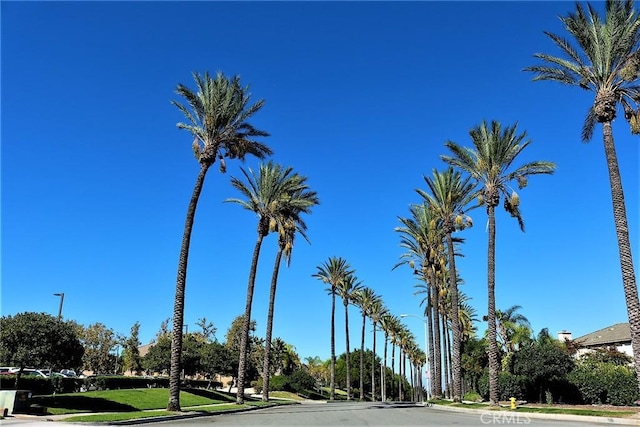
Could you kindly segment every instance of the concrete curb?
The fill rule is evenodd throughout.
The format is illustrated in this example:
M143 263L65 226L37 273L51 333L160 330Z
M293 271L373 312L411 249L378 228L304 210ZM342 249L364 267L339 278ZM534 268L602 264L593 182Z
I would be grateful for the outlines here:
M640 419L635 417L630 418L614 417L607 417L583 415L561 414L551 414L528 412L513 412L509 410L489 410L466 408L452 407L445 405L439 405L435 404L430 408L441 410L456 412L474 413L481 416L490 414L492 418L496 414L502 414L509 415L522 420L527 418L546 419L560 421L571 421L596 423L605 424L630 425L636 426L640 425Z

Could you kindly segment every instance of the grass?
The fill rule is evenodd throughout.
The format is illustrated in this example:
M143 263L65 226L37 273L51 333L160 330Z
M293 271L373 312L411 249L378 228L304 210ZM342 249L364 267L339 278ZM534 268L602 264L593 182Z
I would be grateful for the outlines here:
M176 415L179 413L162 410L143 411L124 413L97 414L72 416L64 419L65 422L106 422L125 421L146 418ZM196 408L183 407L183 412L189 412L195 415L205 413L209 414L241 411L261 407L273 406L285 404L290 404L293 402L281 402L277 403L271 402L254 401L247 402L243 405L238 405L234 403L203 406L199 406Z
M80 393L61 394L53 396L40 396L32 398L32 406L47 408L47 413L53 415L88 412L135 412L166 408L168 400L168 389L129 389L127 390L115 390L95 391ZM191 390L184 390L180 392L181 407L186 407L235 402L235 396L224 392L196 389Z
M586 408L577 408L545 407L535 407L519 406L514 412L531 413L558 414L591 416L610 417L624 417L636 414L637 411L613 410ZM455 403L449 400L441 399L443 400L431 400L432 404L470 409L478 409L502 411L512 411L509 407L491 407L486 404L476 403Z
M300 401L304 400L304 398L294 393L289 392L285 391L270 391L269 393L269 397L272 398L288 399Z

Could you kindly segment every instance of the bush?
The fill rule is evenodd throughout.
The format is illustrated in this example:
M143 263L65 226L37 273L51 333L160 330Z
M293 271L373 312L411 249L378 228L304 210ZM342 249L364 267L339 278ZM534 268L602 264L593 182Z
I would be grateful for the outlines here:
M583 360L574 371L569 374L568 378L570 382L576 386L580 393L580 397L583 403L594 404L631 405L640 397L638 392L636 378L634 370L626 366L617 365L613 363L602 362L590 360Z
M302 393L308 390L313 390L315 386L315 379L305 370L301 370L294 371L289 377L289 385L292 390L297 393ZM355 388L353 393L356 394ZM359 393L359 390L356 392Z
M515 397L519 399L523 399L526 382L524 377L514 375L508 372L499 372L498 377L498 399L503 401L508 400L512 397ZM485 400L489 400L489 379L488 370L485 371L478 381L478 389L480 395Z
M483 400L480 394L474 391L470 391L472 392L469 392L464 395L463 400L467 401L476 402L480 402Z

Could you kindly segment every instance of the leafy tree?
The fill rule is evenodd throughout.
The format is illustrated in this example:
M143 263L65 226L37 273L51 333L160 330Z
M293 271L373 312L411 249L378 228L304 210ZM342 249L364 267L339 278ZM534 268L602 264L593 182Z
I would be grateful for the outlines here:
M479 392L479 381L482 376L485 369L488 365L487 347L487 343L486 339L480 339L472 337L463 342L461 361L462 374L470 389Z
M80 338L85 350L83 357L83 369L93 371L94 374L100 374L111 373L116 369L114 356L110 353L115 346L119 344L119 339L111 328L107 328L104 324L98 322L88 326L84 329Z
M504 208L513 217L517 219L522 231L524 231L524 223L520 209L520 197L511 186L514 180L520 189L526 187L529 175L542 174L553 174L555 167L554 163L543 161L534 161L515 168L514 163L531 142L525 132L517 134L517 125L509 126L503 129L499 122L493 121L489 124L484 121L469 132L474 148L462 147L451 141L446 143L452 154L440 156L444 161L468 173L479 186L481 201L486 207L488 218L488 273L487 277L488 295L488 323L490 403L493 407L498 405L498 372L499 368L496 329L495 296L495 209L500 202L501 197L504 197Z
M632 257L625 201L612 130L612 123L617 115L618 106L622 106L624 117L629 123L633 134L640 134L640 87L637 82L640 75L640 15L636 9L633 0L607 0L605 4L605 16L601 17L592 5L584 6L576 2L576 11L560 18L565 29L578 45L578 50L566 39L549 32L545 32L562 52L563 58L541 53L534 54L545 64L526 67L524 71L535 72L534 81L549 80L591 91L595 94L595 100L588 110L582 132L582 142L588 142L592 137L596 122L602 125L604 149L608 169L614 220L617 238L624 293L630 325L638 388L640 392L640 303Z
M142 360L142 365L147 373L164 373L169 372L171 365L171 335L167 332L156 337L155 342L150 347L147 353Z
M197 73L192 73L196 86L196 92L179 83L175 92L186 101L187 105L171 101L185 116L187 123L178 123L176 127L188 131L194 138L192 147L200 168L188 207L186 217L179 257L174 305L170 379L170 393L167 411L180 411L179 391L180 379L180 364L182 348L182 335L186 279L190 242L197 206L207 172L218 158L220 162L220 170L223 174L226 169L225 158L244 160L247 155L263 158L273 153L270 148L254 139L269 136L266 132L256 129L247 121L265 105L263 99L251 105L249 87L242 87L238 75L228 79L222 72L213 77L207 72L203 76Z
M240 349L242 344L242 340L244 325L244 315L240 315L233 320L225 335L225 346L231 351L231 357L238 361L238 365L239 367ZM255 366L252 362L252 358L248 357L247 359L249 363L246 366L245 378L252 378L257 370ZM256 329L256 321L252 320L249 325L249 330L254 333ZM246 343L249 348L247 350L248 354L251 354L251 348L254 341L250 340ZM238 373L237 368L232 376L235 383ZM230 386L229 391L232 390Z
M353 273L350 266L345 259L338 257L330 257L326 262L317 267L317 272L311 276L316 278L324 283L329 285L327 289L331 296L332 301L331 316L331 330L330 334L331 348L330 394L330 400L335 400L335 380L336 366L335 343L335 300L337 289L346 278Z
M201 331L195 333L198 335L206 342L213 340L215 341L215 334L217 329L212 322L208 322L206 318L204 317L199 319L196 323L197 326L200 327Z
M130 371L137 375L139 375L143 368L139 350L140 343L139 334L140 323L136 322L131 328L130 335L124 342L123 357L123 371Z
M84 350L74 328L70 323L61 321L45 313L26 312L10 316L4 316L0 318L0 361L7 365L13 365L21 369L16 377L16 389L18 387L22 369L26 367L51 367L55 369L66 368L77 368L81 366Z
M222 376L228 376L237 377L237 372L238 358L236 352L235 356L231 349L223 344L218 342L208 342L203 345L201 349L201 368L207 378L211 379L214 375L218 374Z

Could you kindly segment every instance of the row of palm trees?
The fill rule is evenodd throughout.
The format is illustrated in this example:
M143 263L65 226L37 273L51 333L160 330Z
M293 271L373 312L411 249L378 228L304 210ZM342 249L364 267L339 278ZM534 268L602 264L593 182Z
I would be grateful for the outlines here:
M431 358L439 362L439 324L437 312L442 290L447 290L453 311L449 318L453 337L452 376L454 400L460 398L460 354L461 332L459 310L458 276L455 265L456 247L462 242L453 237L452 233L469 225L465 212L464 198L455 203L441 198L441 186L457 184L459 191L471 185L488 215L487 290L491 404L497 405L497 355L495 295L495 209L503 198L506 210L525 228L519 206L519 196L511 186L514 181L520 189L526 186L529 175L553 173L554 165L549 162L533 162L514 168L513 163L530 143L525 133L518 134L516 125L503 127L496 121L482 123L470 131L473 148L462 147L451 141L446 143L451 153L441 158L456 170L434 171L434 179L426 181L431 193L421 193L424 202L411 208L412 217L402 221L403 243L410 254L403 258L425 282L427 293L426 314L433 337ZM637 83L640 76L640 17L632 0L606 0L604 18L591 6L576 5L576 11L560 19L577 44L577 48L560 35L546 33L561 51L563 58L541 53L534 55L544 63L524 69L535 74L534 80L551 80L595 92L595 100L588 110L582 133L583 142L590 140L597 122L602 125L604 146L612 195L612 203L625 298L629 318L636 371L640 390L640 306L631 252L624 196L612 132L612 124L620 105L633 134L640 134L640 87ZM194 74L196 92L180 84L176 91L187 103L172 102L187 118L177 126L193 135L193 150L200 167L188 207L179 257L173 318L169 410L180 410L179 398L180 362L186 277L190 240L197 205L208 169L217 161L224 174L228 158L244 160L248 154L261 159L272 154L272 150L256 138L269 136L267 132L255 128L248 121L264 104L263 99L251 104L248 87L242 87L238 77L227 78L221 72L214 76ZM247 203L258 215L258 233L248 285L245 322L249 322L257 262L262 240L268 232L279 232L279 255L286 256L295 232L305 232L299 217L318 201L302 178L280 167L273 177L296 181L302 192L312 193L315 200L305 207L287 207L287 199L270 199L274 206ZM346 281L344 277L337 282L330 282L334 308L338 283ZM274 296L280 257L273 269L272 290ZM244 380L242 376L238 389L238 403L243 402ZM335 344L332 337L332 375L335 368ZM246 353L240 360L239 375L243 375ZM437 372L431 382L434 387L441 387ZM392 342L403 343L402 339L391 337ZM244 172L250 181L253 174ZM350 286L359 286L357 279Z
M177 127L187 130L194 136L193 151L201 167L188 208L180 255L174 307L170 379L170 394L167 410L179 411L180 362L182 347L182 331L187 265L191 232L193 227L197 205L207 171L218 159L221 173L226 171L225 159L244 159L249 154L261 159L273 153L271 149L254 138L268 136L267 132L255 128L248 121L264 104L263 99L251 105L248 87L242 87L237 76L228 79L220 72L214 77L206 73L202 76L194 72L197 92L179 84L176 92L186 100L186 106L174 100L173 104L185 115L188 123L179 123ZM241 168L245 181L232 176L231 185L239 191L243 198L230 198L225 201L235 203L258 215L257 236L252 258L248 282L237 379L237 403L244 403L244 395L252 305L258 262L263 240L270 232L278 233L278 246L270 286L263 367L263 399L268 401L270 364L270 349L279 269L283 258L290 263L296 233L307 240L306 225L302 216L310 213L312 208L320 202L317 193L309 188L306 177L294 172L292 168L269 162L260 164L258 172Z
M345 339L346 389L347 400L353 399L351 374L349 318L349 306L353 305L359 308L362 319L360 347L359 377L359 400L366 400L366 393L364 379L364 352L367 318L372 324L372 363L370 399L387 400L385 383L388 357L388 345L391 344L391 379L395 378L395 351L398 347L398 360L399 378L407 377L410 381L411 389L418 394L423 388L420 372L426 363L426 356L407 327L401 322L400 317L391 313L384 303L382 297L371 288L363 285L346 259L339 257L331 257L316 268L316 272L312 275L327 286L326 290L331 297L331 323L330 342L331 350L330 373L330 400L334 400L336 384L335 376L336 364L335 321L336 297L341 297L345 312ZM379 366L380 381L376 381L378 366L376 362L377 352L377 332L384 332L383 354ZM400 399L405 398L407 390L403 390L403 383L401 379L398 383L398 395ZM418 399L423 397L416 394L412 398ZM390 389L395 389L393 383ZM407 374L407 360L409 365Z

